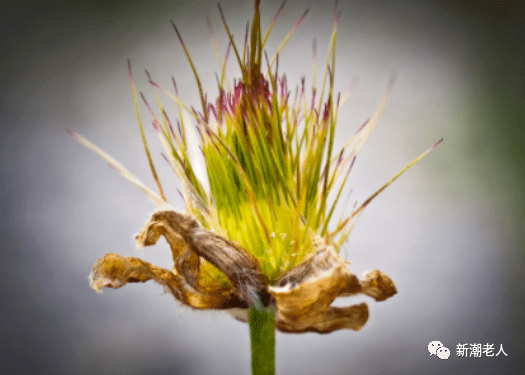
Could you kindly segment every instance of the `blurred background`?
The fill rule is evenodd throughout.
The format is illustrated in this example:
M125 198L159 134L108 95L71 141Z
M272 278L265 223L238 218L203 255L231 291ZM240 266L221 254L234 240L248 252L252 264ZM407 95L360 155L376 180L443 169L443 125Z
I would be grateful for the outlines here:
M355 1L341 1L335 73L338 91L344 91L356 77L358 82L340 113L336 144L339 148L374 111L392 71L398 71L390 102L373 135L359 155L347 185L353 189L346 211L367 198L419 154L443 137L443 143L375 199L362 215L342 252L360 278L366 270L379 269L393 278L400 293L381 304L365 297L335 301L339 305L368 301L371 319L360 332L338 331L328 335L277 333L276 364L278 374L367 374L520 373L524 366L523 314L525 291L523 274L525 233L524 228L525 42L523 2ZM183 102L199 107L198 91L188 63L169 21L173 19L185 40L209 98L217 96L215 74L218 70L204 16L210 15L223 57L228 42L215 1L129 1L79 0L74 2L34 1L3 2L0 14L0 165L2 188L0 207L1 264L0 269L0 374L250 374L250 344L248 327L224 313L198 312L185 308L153 282L96 293L89 288L88 277L94 262L108 251L141 258L168 269L173 265L165 240L139 253L133 239L156 208L140 191L66 133L66 128L76 131L116 158L149 187L155 188L140 139L127 73L126 59L130 57L138 87L152 103L154 97L142 69L148 69L155 81L172 92L171 75L176 79ZM306 8L310 12L280 56L280 71L286 71L291 88L306 74L307 87L311 84L312 40L317 39L319 65L323 66L333 22L333 6L324 2L288 0L266 46L270 57ZM147 135L169 202L182 211L177 179L160 156L161 148L145 108L141 107ZM236 42L242 43L246 23L253 15L252 1L220 1ZM457 357L457 344L493 344L497 354L501 344L507 356ZM438 340L452 351L448 362L429 355L428 342ZM262 28L268 27L281 2L262 0ZM161 97L173 121L178 116L169 98ZM229 79L240 76L230 63Z

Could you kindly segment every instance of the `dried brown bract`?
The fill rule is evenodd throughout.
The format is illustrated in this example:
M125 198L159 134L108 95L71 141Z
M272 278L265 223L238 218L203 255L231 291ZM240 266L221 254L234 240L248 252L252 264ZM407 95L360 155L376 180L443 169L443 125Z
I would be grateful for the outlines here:
M256 257L237 244L202 227L194 217L169 210L157 211L136 238L138 247L154 245L162 234L170 246L174 263L174 268L170 271L133 257L123 257L114 253L108 253L96 262L91 273L91 287L99 292L102 287L119 288L130 282L156 281L183 304L199 309L233 310L237 308L247 309L260 299L264 305L276 307L276 327L283 332L298 333L311 331L325 333L341 329L359 330L364 326L369 316L367 303L346 307L330 307L335 298L363 293L381 302L397 293L395 285L387 275L375 270L368 273L362 281L352 274L341 257L319 237L315 242L314 251L309 257L281 276L273 286L269 284L258 263ZM202 276L204 262L209 262L226 275L231 285L206 283ZM237 319L247 321L240 314Z

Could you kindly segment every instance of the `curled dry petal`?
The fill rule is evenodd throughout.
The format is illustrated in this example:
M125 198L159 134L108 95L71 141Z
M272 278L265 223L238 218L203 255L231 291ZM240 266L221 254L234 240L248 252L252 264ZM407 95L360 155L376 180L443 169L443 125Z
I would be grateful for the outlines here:
M90 277L91 281L91 287L99 292L102 287L119 288L130 282L144 282L149 280L153 280L164 286L166 291L172 294L184 304L197 308L220 308L224 305L228 305L228 302L234 302L232 305L235 306L235 302L230 300L227 295L205 293L192 287L181 276L137 258L131 257L123 257L114 253L108 253L96 262L94 266Z
M330 306L337 297L354 295L361 292L383 301L397 292L395 286L388 276L375 270L368 275L364 282L360 283L357 277L350 272L342 258L330 247L317 240L316 245L316 252L293 269L281 277L276 286L268 288L275 299L278 307L277 326L281 331L290 332L302 332L313 331L321 333L327 333L344 328L358 330L364 326L368 318L368 308L366 303L342 308Z
M225 309L237 307L249 307L257 293L268 302L265 278L258 265L256 258L242 247L203 228L194 217L169 210L156 212L136 238L138 247L154 245L162 234L170 246L175 266L171 272L136 258L125 258L110 252L96 262L91 275L91 286L96 290L105 287L119 288L129 282L142 282L152 279L162 285L183 303L196 308L215 309ZM208 261L224 273L231 282L232 286L204 285L201 281L201 257Z
M394 283L387 275L377 270L374 270L365 275L365 279L361 282L363 290L363 293L372 297L378 301L383 301L397 293L397 290Z
M136 239L138 247L155 245L161 235L165 237L171 249L174 262L172 271L158 267L135 257L123 257L114 253L109 253L95 263L91 275L91 287L98 291L103 287L118 288L130 282L142 282L153 280L164 286L167 291L184 304L198 309L221 309L234 312L237 319L246 321L244 310L260 301L266 306L276 306L276 326L280 331L298 333L312 331L325 334L342 328L360 330L369 318L367 303L346 307L331 307L334 298L362 293L381 301L397 293L395 285L387 275L375 270L368 273L362 282L350 272L342 258L320 238L315 241L315 253L284 274L273 287L269 285L255 257L241 246L202 227L195 218L168 209L155 213ZM201 281L203 259L211 263L227 276L232 285L209 285Z

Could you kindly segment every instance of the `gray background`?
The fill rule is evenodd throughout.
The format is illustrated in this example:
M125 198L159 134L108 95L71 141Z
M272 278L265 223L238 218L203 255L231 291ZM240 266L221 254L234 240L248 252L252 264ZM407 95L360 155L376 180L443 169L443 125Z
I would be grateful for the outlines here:
M343 91L356 76L360 80L341 112L336 143L339 148L374 111L392 70L399 72L390 102L374 134L359 155L348 185L354 189L348 205L365 199L420 153L444 136L442 144L382 194L366 210L342 251L358 276L375 267L393 277L400 294L381 304L366 298L337 301L340 305L368 300L371 318L361 332L340 331L327 335L277 333L276 361L278 374L366 374L519 373L523 371L523 257L524 237L523 160L525 109L523 5L508 9L479 3L394 1L339 1L340 19L336 67L337 89ZM87 277L95 260L110 251L127 256L139 256L162 267L172 267L166 241L137 254L133 239L155 208L145 195L68 135L65 127L80 133L120 161L151 188L155 188L142 147L127 76L126 57L132 60L137 84L151 102L155 99L142 71L147 68L159 84L171 90L170 76L175 75L184 102L199 106L195 81L169 20L176 22L187 44L210 98L217 94L214 74L218 69L207 32L205 15L211 16L223 56L227 43L215 1L83 1L71 2L13 2L1 4L0 135L1 164L0 227L2 257L0 263L0 373L5 374L246 374L250 372L249 328L224 313L196 312L181 306L152 282L97 294L89 288ZM332 25L333 7L322 2L289 0L267 44L270 56L307 6L311 11L280 57L280 68L295 85L304 74L310 82L312 38L318 38L319 65L323 65ZM182 210L176 179L160 155L161 148L142 106L149 141L170 203ZM224 12L237 41L243 40L245 22L252 17L252 1L221 1ZM458 343L502 344L508 357L459 358L454 351ZM429 356L427 344L438 339L452 351L448 362ZM277 10L279 2L262 1L262 26L266 27ZM173 120L177 117L169 98L162 97ZM239 76L232 68L230 78Z

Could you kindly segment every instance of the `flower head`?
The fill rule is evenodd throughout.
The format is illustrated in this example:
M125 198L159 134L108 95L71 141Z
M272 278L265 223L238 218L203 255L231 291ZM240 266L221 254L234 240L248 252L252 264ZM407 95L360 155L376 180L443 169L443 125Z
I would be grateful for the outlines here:
M160 196L147 188L110 157L75 133L77 139L105 157L115 169L143 189L161 207L136 237L138 248L154 245L162 235L170 245L174 264L173 270L162 269L138 258L109 253L96 262L91 275L91 286L96 290L106 287L119 288L130 282L156 281L183 304L199 309L215 309L231 311L238 319L247 321L247 307L263 305L276 308L276 327L283 332L315 332L326 333L345 328L359 331L369 318L366 303L347 307L331 307L334 298L362 293L382 302L397 292L394 282L385 274L376 270L370 272L360 281L349 269L339 253L361 212L378 193L427 153L429 149L351 213L334 222L332 216L358 152L376 125L390 95L393 76L374 114L340 150L334 150L334 138L339 109L346 96L334 98L335 45L339 15L336 10L324 77L319 95L314 80L311 97L307 97L304 78L292 99L285 74L278 74L278 54L303 19L303 15L270 61L264 49L267 38L281 9L263 37L260 27L259 1L255 1L255 14L251 27L247 27L243 51L236 47L221 9L221 15L230 40L224 61L216 49L221 72L218 97L213 104L208 103L189 53L177 28L173 25L193 70L201 97L202 111L187 108L179 99L176 84L174 96L157 85L147 73L155 94L161 117L157 116L142 94L143 99L153 117L153 124L166 150L168 160L181 181L186 212L181 214L168 205L149 152L137 103L137 97L130 65L129 72L143 141ZM186 133L192 122L196 123L206 167L207 186L190 160L191 148L197 146L188 143ZM162 106L156 90L162 91L178 102L180 119L175 130ZM229 90L225 71L232 49L242 77ZM208 21L210 33L215 42L213 29Z

